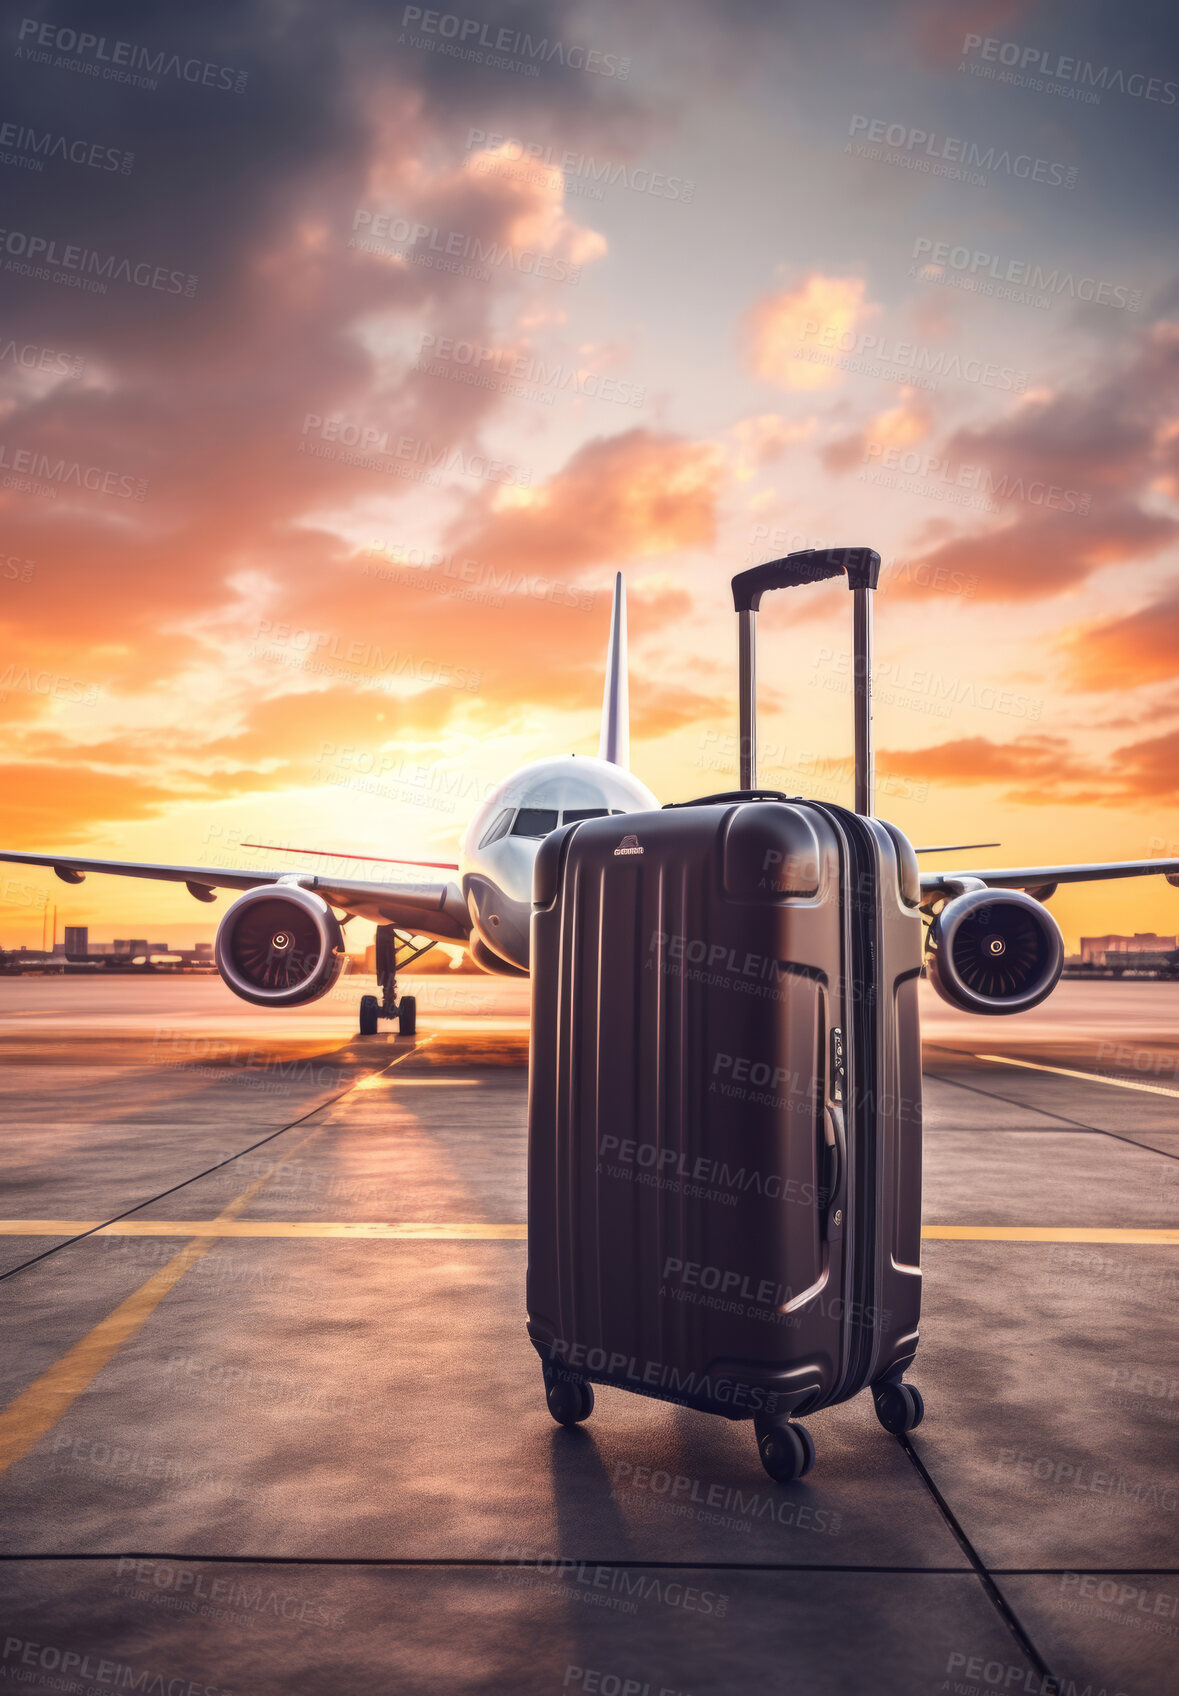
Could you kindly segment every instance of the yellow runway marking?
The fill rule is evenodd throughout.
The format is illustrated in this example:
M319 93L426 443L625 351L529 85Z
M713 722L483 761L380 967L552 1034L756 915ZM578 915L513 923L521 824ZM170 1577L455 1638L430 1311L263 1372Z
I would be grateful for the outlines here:
M419 1238L525 1238L527 1225L511 1223L328 1222L312 1221L284 1222L231 1220L221 1216L210 1220L181 1220L129 1219L96 1229L102 1222L20 1220L0 1221L0 1236L52 1236L91 1231L94 1236L140 1237L245 1238L364 1238L397 1240Z
M1141 1228L1021 1226L1011 1225L927 1225L922 1227L922 1239L943 1240L987 1240L1017 1242L1058 1242L1151 1245L1179 1245L1179 1228Z
M12 1220L0 1222L0 1235L17 1237L28 1236L71 1236L94 1231L102 1224L102 1220L88 1221Z
M1045 1065L1015 1058L976 1053L975 1058L987 1062L1007 1065L1111 1085L1115 1087L1179 1098L1179 1089L1127 1080L1092 1072Z
M183 1275L213 1247L221 1233L200 1234L200 1225L181 1222L190 1242L21 1393L0 1414L0 1473L4 1472L40 1441L61 1419L123 1344L135 1335ZM230 1225L269 1180L274 1170L256 1179L219 1214L209 1227ZM315 1125L283 1152L289 1156L326 1126ZM408 1056L408 1052L389 1064L395 1065ZM423 1047L432 1037L414 1047Z
M0 1236L67 1236L88 1230L98 1237L189 1237L204 1250L213 1239L363 1239L396 1241L415 1240L525 1240L528 1231L525 1223L471 1222L356 1222L240 1220L227 1211L208 1221L186 1220L127 1219L95 1230L97 1222L37 1220L0 1221ZM928 1225L922 1227L921 1237L931 1240L967 1240L1029 1242L1063 1242L1179 1246L1179 1228L988 1225ZM274 1173L270 1173L237 1200L244 1203Z
M415 1078L401 1078L394 1080L376 1075L355 1087L359 1089L369 1090L376 1089L394 1089L399 1090L411 1087L480 1087L485 1080L479 1079Z

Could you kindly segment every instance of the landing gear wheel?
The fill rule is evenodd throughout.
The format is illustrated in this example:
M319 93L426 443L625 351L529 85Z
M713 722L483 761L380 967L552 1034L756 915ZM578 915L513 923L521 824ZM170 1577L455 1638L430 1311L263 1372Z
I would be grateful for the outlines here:
M815 1457L814 1443L807 1429L800 1424L785 1421L763 1424L759 1421L755 1425L759 1454L764 1468L771 1478L782 1485L795 1482L811 1470Z
M365 995L360 999L359 1016L359 1036L372 1036L378 1033L379 1003L377 997L372 995Z
M885 1430L896 1435L902 1435L916 1428L924 1418L924 1403L920 1392L913 1386L898 1382L883 1384L874 1390L875 1409L879 1421Z
M588 1382L569 1378L558 1378L548 1383L546 1390L547 1405L552 1416L559 1424L570 1426L581 1423L589 1417L594 1407L594 1396L592 1387Z
M406 1036L412 1036L416 1034L416 996L402 996L398 1004L398 1026L400 1034Z

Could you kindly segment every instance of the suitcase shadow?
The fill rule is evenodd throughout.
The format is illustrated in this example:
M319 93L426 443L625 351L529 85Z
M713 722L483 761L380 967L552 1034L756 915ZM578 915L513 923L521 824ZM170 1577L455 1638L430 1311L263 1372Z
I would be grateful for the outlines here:
M579 1559L634 1559L636 1552L630 1524L615 1495L612 1471L589 1425L555 1427L551 1435L550 1476L559 1554Z
M624 1511L616 1500L611 1467L589 1426L556 1427L551 1434L550 1477L556 1532L556 1551L562 1563L562 1620L563 1650L570 1664L586 1667L601 1665L605 1642L613 1641L622 1622L615 1616L635 1613L638 1605L630 1593L638 1579L632 1563L642 1558Z

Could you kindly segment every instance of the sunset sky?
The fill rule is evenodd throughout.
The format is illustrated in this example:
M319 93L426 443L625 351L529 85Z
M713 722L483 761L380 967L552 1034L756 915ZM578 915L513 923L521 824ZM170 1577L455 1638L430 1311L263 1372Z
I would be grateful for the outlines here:
M584 4L459 0L453 13L355 1L110 7L58 1L9 12L0 41L11 96L1 117L0 711L5 716L2 846L207 864L270 865L242 840L447 860L486 789L521 762L554 751L596 752L611 581L621 568L631 597L632 766L664 800L736 784L734 571L797 547L868 543L885 561L877 608L879 809L921 843L1000 840L981 865L1179 853L1179 304L1175 214L1179 38L1164 6L638 0ZM850 598L828 585L768 602L761 621L762 783L851 804ZM78 889L15 865L0 878L0 944L39 946L45 897L95 938L210 939L218 912L177 889L91 877ZM1179 926L1179 891L1154 880L1061 892L1051 903L1066 935Z

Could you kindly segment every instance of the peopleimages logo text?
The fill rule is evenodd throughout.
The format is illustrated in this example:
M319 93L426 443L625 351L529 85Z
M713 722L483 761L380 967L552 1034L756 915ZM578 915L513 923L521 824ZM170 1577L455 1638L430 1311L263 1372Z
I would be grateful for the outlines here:
M245 90L248 73L236 69L121 40L108 41L108 37L25 17L18 30L18 41L25 45L17 49L18 57L32 57L31 49L53 50L91 63L84 67L92 73L118 80L142 80L120 75L128 71L147 73L148 77L171 76L187 82L239 93Z
M965 59L977 53L981 60L1002 65L1008 69L1034 73L1054 80L1076 84L1083 88L1121 93L1173 106L1179 95L1179 84L1105 65L1097 67L1089 61L1014 42L1005 42L971 33L965 36L962 51Z
M7 255L6 268L48 279L54 267L61 273L69 273L79 286L104 288L108 281L122 281L137 286L194 298L197 285L197 276L73 244L59 244L56 239L0 228L0 253Z
M1076 187L1077 167L1024 154L1013 154L1007 149L950 136L901 123L855 114L851 119L848 134L911 156L931 159L982 172L990 172L1053 186Z
M423 34L455 42L465 50L464 56L475 57L479 49L490 54L503 54L538 65L556 63L571 69L625 81L629 77L630 59L546 37L534 37L530 33L506 26L497 26L484 20L407 5L403 10L402 29L415 28Z
M518 249L504 243L459 230L446 230L391 213L376 213L359 207L354 214L349 247L369 252L406 249L402 257L440 269L456 271L459 262L469 262L473 269L469 274L490 281L494 273L506 271L575 285L580 281L582 265L555 254L528 247Z
M1034 291L1135 311L1141 306L1141 291L1110 283L1092 276L1078 275L1057 265L1051 267L1025 260L1006 259L986 251L927 237L916 237L911 257L922 264L1000 283L1024 286Z
M130 175L134 162L134 154L105 144L48 130L39 130L12 120L0 124L0 148L14 150L1 156L3 163L20 162L28 168L40 170L46 160L79 165L88 168Z

